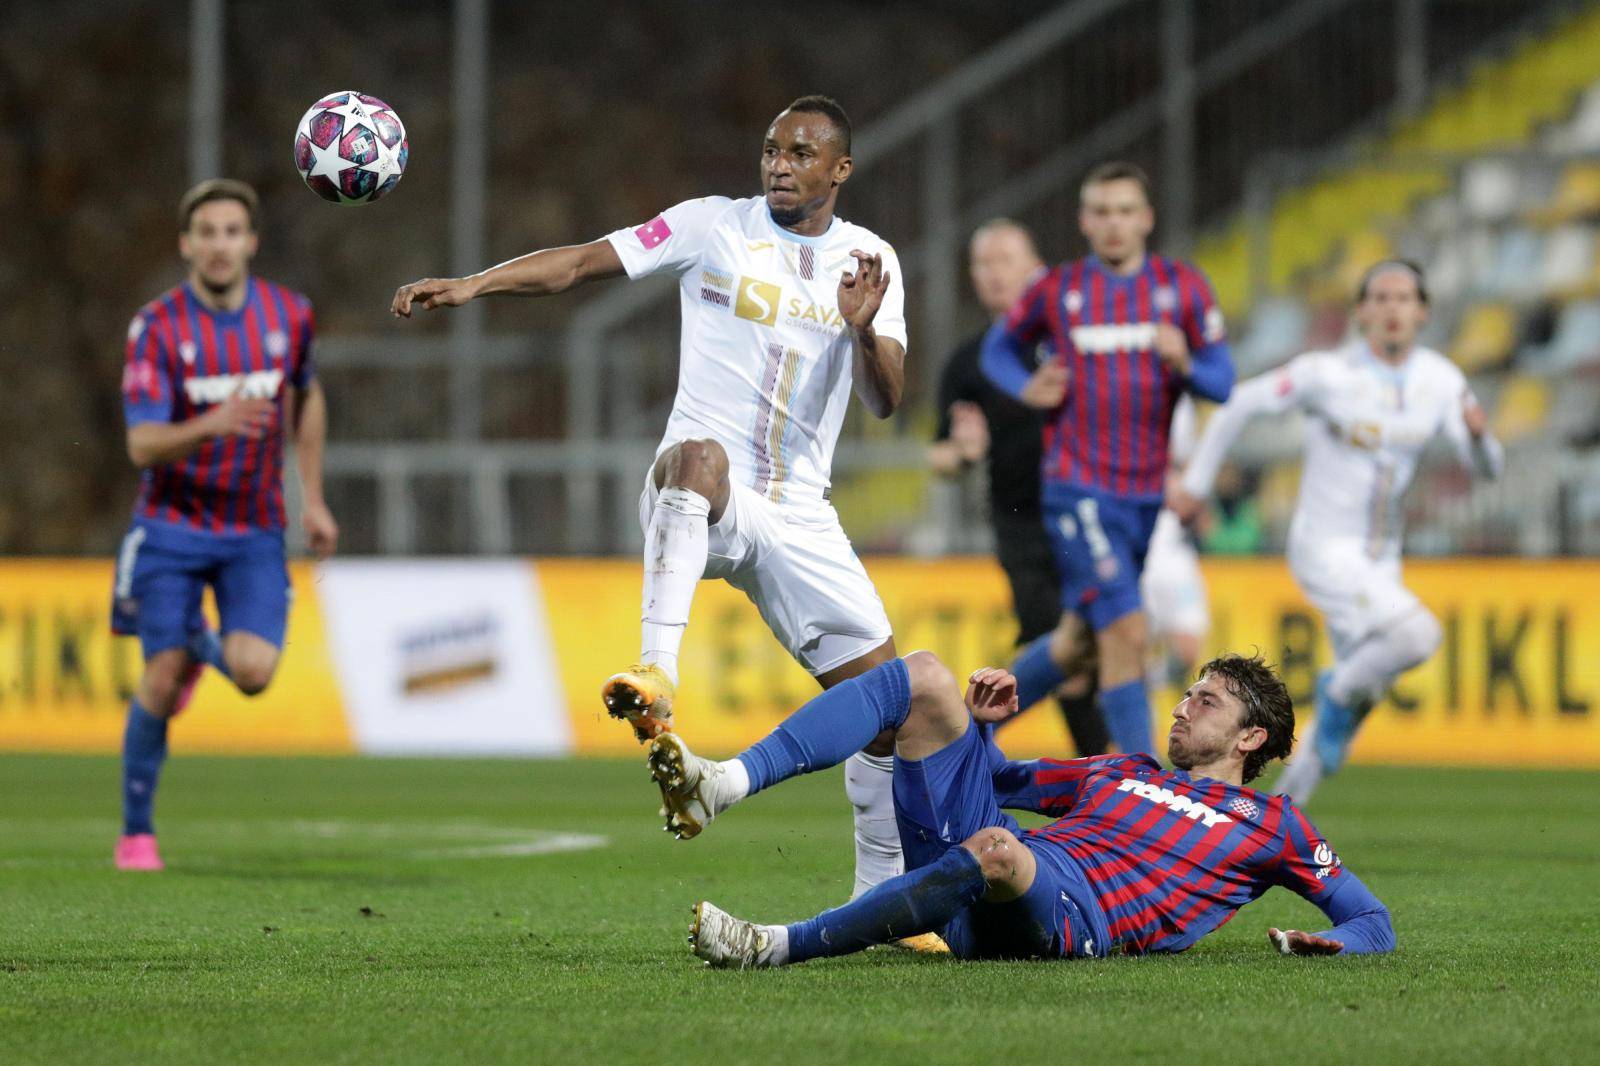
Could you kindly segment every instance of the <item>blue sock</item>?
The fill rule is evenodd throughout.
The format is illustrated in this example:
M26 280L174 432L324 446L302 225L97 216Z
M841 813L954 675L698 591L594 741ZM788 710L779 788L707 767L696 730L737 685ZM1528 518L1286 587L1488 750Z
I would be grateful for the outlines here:
M847 954L877 944L941 929L963 909L980 899L987 886L979 861L962 846L948 849L937 861L884 882L846 904L824 912L811 919L788 926L789 962Z
M1107 729L1119 751L1125 754L1154 753L1150 721L1150 710L1144 680L1136 679L1109 689L1103 689L1100 694L1100 705Z
M153 833L152 809L160 771L167 754L168 720L149 714L136 699L131 701L123 746L123 797L125 834Z
M226 677L231 678L223 653L222 641L218 632L209 628L204 628L191 635L186 646L188 652L196 660L210 666Z
M782 722L774 731L738 756L750 775L750 795L787 778L836 765L867 745L884 730L897 728L906 718L910 705L909 673L903 660L897 658L836 686L813 698Z
M1050 657L1049 650L1051 635L1046 634L1027 645L1012 663L1010 671L1017 678L1018 688L1019 708L1024 711L1044 698L1065 680L1065 676Z

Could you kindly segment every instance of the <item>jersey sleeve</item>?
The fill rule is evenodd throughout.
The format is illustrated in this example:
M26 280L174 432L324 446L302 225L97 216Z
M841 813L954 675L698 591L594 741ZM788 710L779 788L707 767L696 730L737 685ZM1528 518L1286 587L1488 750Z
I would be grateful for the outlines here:
M680 276L694 266L702 256L716 220L732 201L725 197L706 197L679 203L639 226L616 230L605 237L616 251L630 280L662 272Z
M1316 405L1322 393L1322 356L1309 353L1297 357L1278 369L1246 381L1233 390L1226 403L1211 415L1184 473L1183 488L1191 494L1203 498L1209 495L1217 473L1229 450L1251 420L1260 416L1281 414L1295 408L1306 409Z
M903 272L897 254L890 245L884 244L880 252L882 269L889 274L889 282L881 305L872 323L873 328L878 335L897 341L903 349L908 349L908 332L905 314L905 294Z
M129 428L145 422L170 422L173 416L174 402L170 360L157 332L146 315L140 314L133 319L128 330L122 381L123 403L126 423Z
M1122 755L1101 755L1067 760L1048 758L1026 761L1014 761L993 757L1000 750L991 746L990 769L997 802L1001 808L1058 816L1066 814L1077 802L1084 782L1090 774L1098 770L1111 768L1128 761L1130 757Z
M1342 862L1313 824L1292 804L1286 804L1283 841L1277 869L1276 882L1315 904L1334 925L1315 934L1344 943L1342 955L1393 951L1396 941L1387 908Z
M1500 442L1486 429L1480 436L1474 437L1466 425L1463 409L1464 405L1481 406L1466 379L1457 370L1452 390L1456 394L1447 405L1442 429L1453 446L1462 465L1482 478L1497 479L1504 469L1504 450Z
M1234 383L1235 376L1223 313L1217 303L1213 289L1203 273L1192 267L1185 266L1180 273L1183 312L1182 325L1191 355L1188 389L1196 395L1220 403L1228 399Z
M314 310L309 300L304 300L299 307L299 322L293 348L294 356L289 379L296 389L303 390L315 379L314 342Z
M1015 399L1020 399L1023 390L1036 368L1028 361L1028 354L1039 341L1049 338L1049 307L1057 291L1058 269L1044 274L1030 286L1018 302L985 335L980 356L980 366L986 378L998 389Z

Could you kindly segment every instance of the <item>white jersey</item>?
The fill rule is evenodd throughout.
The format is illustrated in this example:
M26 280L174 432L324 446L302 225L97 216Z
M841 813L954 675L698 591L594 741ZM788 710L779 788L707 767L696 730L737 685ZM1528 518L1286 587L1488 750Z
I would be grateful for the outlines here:
M903 277L893 249L870 231L835 217L825 234L808 239L777 226L763 198L709 197L680 203L644 225L607 235L631 279L666 271L680 278L681 354L677 395L659 454L676 441L706 436L722 444L730 460L730 477L773 502L797 513L832 512L826 502L832 458L852 391L853 345L838 307L837 288L842 273L856 269L852 248L881 255L891 282L873 324L878 335L906 344Z
M1463 463L1484 476L1497 477L1503 465L1502 447L1488 434L1472 439L1461 410L1471 391L1461 371L1438 351L1418 347L1397 367L1380 361L1361 340L1338 349L1302 354L1281 367L1237 386L1227 402L1210 420L1182 482L1187 491L1201 498L1208 494L1226 451L1252 417L1298 409L1308 418L1300 490L1290 533L1290 548L1336 540L1359 544L1368 559L1398 559L1402 536L1400 503L1426 445L1441 432L1453 442Z

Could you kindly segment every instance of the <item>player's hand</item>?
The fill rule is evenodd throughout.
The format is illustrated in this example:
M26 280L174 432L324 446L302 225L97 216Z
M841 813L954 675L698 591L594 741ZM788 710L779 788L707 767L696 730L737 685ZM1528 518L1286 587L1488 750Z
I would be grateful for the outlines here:
M978 405L969 401L958 401L950 407L950 439L955 445L962 460L969 463L978 461L989 451L990 437L987 419Z
M241 436L254 440L260 440L269 429L275 413L275 403L273 399L259 398L244 398L238 390L213 408L204 416L209 419L208 428L210 435L220 437Z
M1165 504L1184 526L1191 528L1196 526L1204 510L1204 500L1186 491L1178 481L1174 480L1167 485L1165 497Z
M415 303L425 309L459 306L474 298L477 289L472 278L428 278L400 286L392 300L391 312L398 317L410 317Z
M1344 944L1340 941L1296 930L1281 930L1270 926L1267 932L1269 940L1279 953L1285 955L1334 955L1343 950Z
M1469 432L1474 438L1481 437L1488 430L1488 416L1469 387L1463 387L1461 399L1463 420Z
M1186 376L1190 373L1192 363L1187 338L1181 329L1169 322L1159 322L1156 327L1155 351L1164 364L1175 373Z
M850 327L860 330L870 326L883 301L892 275L883 269L881 257L854 248L850 253L857 261L857 271L843 273L837 291L837 300L840 313Z
M1002 668L987 667L979 669L971 675L965 698L966 705L975 720L985 723L999 723L1019 713L1016 677Z
M302 525L310 550L319 561L328 559L336 550L339 531L337 524L326 504L321 501L307 501L303 506Z
M1070 373L1064 365L1054 360L1042 365L1031 375L1020 396L1021 402L1036 409L1051 410L1060 406L1064 399L1070 382Z

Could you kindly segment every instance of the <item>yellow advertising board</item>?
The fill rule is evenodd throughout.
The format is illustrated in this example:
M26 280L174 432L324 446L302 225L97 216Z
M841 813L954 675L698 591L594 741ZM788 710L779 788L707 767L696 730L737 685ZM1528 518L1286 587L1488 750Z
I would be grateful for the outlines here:
M1403 680L1393 699L1378 707L1357 740L1351 757L1358 762L1600 767L1600 566L1582 561L1420 560L1407 565L1406 580L1444 624L1445 642L1438 655ZM700 583L682 657L683 684L677 702L679 726L706 751L732 752L757 739L817 691L814 681L781 650L743 594L721 582ZM638 638L640 572L636 560L539 562L538 566L579 752L637 753L627 731L599 711L598 689L604 678L633 660ZM1008 663L1015 633L1005 582L989 559L929 561L879 558L866 561L893 623L899 650L933 649L961 676L979 665ZM1213 609L1212 651L1257 649L1282 666L1300 712L1302 733L1309 727L1312 682L1332 658L1319 618L1298 591L1281 560L1212 560L1204 563ZM1052 708L1042 705L1003 731L1005 747L1019 756L1068 752L1067 732ZM1159 738L1177 692L1152 693Z
M138 641L111 636L108 619L113 570L110 560L4 560L0 562L0 750L33 750L113 752L119 750L130 698L141 672ZM186 752L266 752L339 753L353 750L326 639L311 565L291 564L293 599L283 658L271 688L256 698L246 698L209 670L200 684L193 706L173 723L172 742Z

